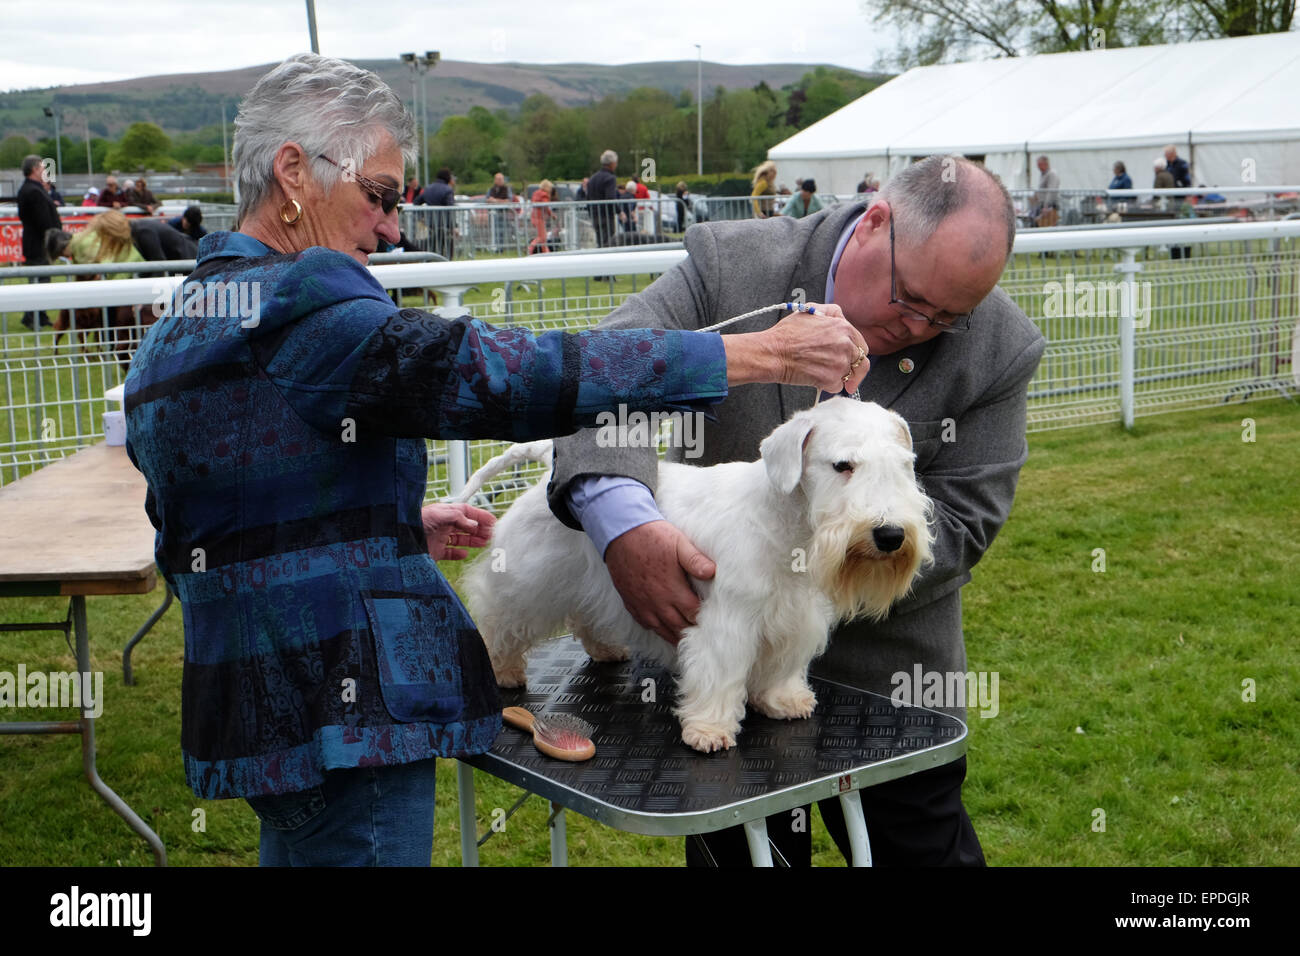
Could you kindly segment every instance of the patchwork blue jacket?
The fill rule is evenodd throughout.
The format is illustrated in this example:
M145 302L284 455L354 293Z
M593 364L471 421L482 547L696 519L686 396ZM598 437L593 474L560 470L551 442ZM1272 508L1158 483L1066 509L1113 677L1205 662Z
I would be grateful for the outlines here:
M320 784L325 770L467 755L489 749L500 728L500 703L482 639L427 550L421 517L427 474L426 437L528 440L570 433L619 403L641 410L701 408L726 397L726 370L721 338L713 333L634 331L538 334L396 307L365 268L346 255L319 247L285 256L242 234L218 232L202 239L199 263L173 307L148 332L126 378L129 455L148 480L147 512L156 529L156 562L183 606L185 645L182 697L182 746L187 782L201 798L225 798L298 791Z

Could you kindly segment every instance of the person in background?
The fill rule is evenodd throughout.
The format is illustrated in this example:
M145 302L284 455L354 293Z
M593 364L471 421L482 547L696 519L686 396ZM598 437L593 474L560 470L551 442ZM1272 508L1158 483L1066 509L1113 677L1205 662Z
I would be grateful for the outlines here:
M1190 188L1192 184L1189 165L1186 160L1179 157L1175 146L1171 144L1164 147L1163 154L1166 161L1166 166L1173 180L1175 188Z
M31 154L23 158L21 169L24 179L17 193L17 209L22 229L22 249L25 265L36 266L49 264L45 252L44 239L48 229L61 229L62 225L56 203L50 198L43 160L39 155ZM21 323L27 328L37 332L42 324L49 324L48 316L42 312L31 311L24 314ZM49 276L42 276L36 282L50 282Z
M588 197L587 190L589 181L589 177L583 177L581 184L575 194L575 200L580 201L585 201Z
M97 204L102 207L111 208L119 208L121 204L119 200L118 188L118 182L115 176L110 175L105 178L105 186L99 193Z
M677 231L682 232L686 229L687 215L692 209L692 203L687 186L684 181L679 181L675 188L675 202L677 214Z
M493 249L498 253L504 251L508 245L514 245L509 240L510 212L505 210L492 210L490 214L492 223ZM515 197L512 189L501 172L494 174L494 183L485 196L487 203L499 205L512 203Z
M137 205L137 199L132 181L128 180L123 184L119 190L117 198L114 204L114 208L123 208Z
M172 227L167 221L150 217L132 217L129 222L133 244L147 262L197 259L198 251L197 241L182 231Z
M1050 227L1059 224L1059 197L1060 181L1059 174L1050 169L1048 157L1042 154L1037 160L1037 166L1041 174L1038 190L1034 194L1035 209L1033 215L1036 227Z
M625 232L634 233L638 232L637 215L637 183L630 178L619 193L619 198L626 200L621 207L623 211L621 218Z
M587 189L588 207L595 233L598 246L603 248L614 244L619 222L625 218L625 213L621 211L621 205L615 202L619 197L618 183L615 174L619 158L616 152L607 149L600 155L600 168L589 179Z
M67 248L67 255L75 264L141 262L146 261L133 242L129 219L119 210L110 210L96 215L86 228L72 236ZM131 274L121 273L104 276L109 279L126 278Z
M135 179L134 199L136 205L144 209L151 215L155 212L159 204L153 193L148 189L146 181L143 177Z
M774 214L774 202L771 198L765 199L757 198L765 196L771 197L775 195L775 182L777 174L777 167L774 161L768 160L756 166L753 176L751 196L755 197L751 203L755 218L771 218Z
M1173 175L1167 170L1167 160L1163 157L1157 157L1153 163L1155 174L1153 188L1160 189L1175 188L1175 181Z
M200 240L207 234L207 230L202 226L202 209L197 205L190 205L184 210L183 215L166 220L167 224L177 230L184 233L196 242Z
M856 193L873 193L879 190L880 182L873 172L869 171L864 174L864 178L857 186Z
M797 219L820 211L823 207L816 194L816 181L810 178L800 181L800 191L793 196L785 205L781 214L785 216L789 216Z
M531 197L532 207L530 217L537 235L529 241L526 254L543 253L550 252L547 242L550 225L556 218L549 205L557 199L557 190L550 180L543 179Z
M1126 189L1132 189L1132 178L1127 174L1125 164L1120 161L1116 161L1113 167L1113 177L1107 188L1111 190ZM1133 198L1132 196L1111 196L1112 201L1117 200L1129 200Z
M407 181L403 199L404 203L412 204L421 191L418 178L413 175Z
M88 187L81 204L83 206L97 206L99 201L100 191L97 187Z
M416 197L414 204L440 207L437 211L431 212L430 232L432 237L432 247L431 251L450 261L454 254L454 213L451 209L455 204L452 171L445 166L437 170L434 180Z

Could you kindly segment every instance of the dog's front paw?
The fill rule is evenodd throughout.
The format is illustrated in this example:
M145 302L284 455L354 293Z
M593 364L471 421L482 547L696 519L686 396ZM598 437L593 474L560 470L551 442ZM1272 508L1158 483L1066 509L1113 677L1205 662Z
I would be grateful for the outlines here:
M729 730L713 725L697 723L685 723L682 728L682 740L689 746L699 751L706 753L729 749L735 746L735 729Z
M805 686L794 691L769 695L755 695L750 701L756 710L766 716L777 719L804 719L811 716L816 706L816 698L814 692Z
M600 643L583 641L583 647L592 661L600 663L615 662L624 662L630 659L631 653L627 647Z

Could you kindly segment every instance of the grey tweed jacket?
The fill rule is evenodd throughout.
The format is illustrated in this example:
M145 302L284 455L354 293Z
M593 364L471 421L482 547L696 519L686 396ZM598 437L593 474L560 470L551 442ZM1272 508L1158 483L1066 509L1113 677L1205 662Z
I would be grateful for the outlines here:
M886 356L874 355L860 397L898 411L911 425L919 481L934 503L935 563L882 623L853 620L836 629L826 654L813 666L813 673L889 696L897 673L966 671L960 590L1006 520L1027 450L1025 435L1027 387L1045 348L1044 337L1002 290L996 288L975 310L970 332L944 335ZM843 229L865 209L862 204L850 204L797 220L785 218L699 224L686 232L688 258L602 320L601 328L653 327L697 329L770 303L798 297L821 302L834 250ZM701 466L758 458L760 441L791 414L814 404L813 388L757 384L734 388L704 428L700 456L689 461ZM656 489L657 467L653 448L598 448L593 429L556 441L554 469L548 492L552 512L570 527L581 528L566 506L569 482L584 474L622 475ZM769 328L779 317L774 311L728 327L728 334ZM962 707L942 707L947 712L963 717ZM680 449L671 449L670 458L682 461Z

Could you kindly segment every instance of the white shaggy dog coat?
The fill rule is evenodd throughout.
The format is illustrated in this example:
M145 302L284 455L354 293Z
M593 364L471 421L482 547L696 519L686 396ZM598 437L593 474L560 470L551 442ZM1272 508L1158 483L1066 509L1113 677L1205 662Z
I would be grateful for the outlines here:
M686 628L676 649L634 622L612 584L603 562L587 535L566 527L549 512L543 482L526 491L497 523L491 548L467 570L463 583L470 609L486 642L498 682L507 688L524 685L527 648L571 628L595 661L625 660L629 651L676 667L679 697L676 710L685 744L704 752L733 747L748 702L768 717L793 719L811 716L816 701L807 679L808 665L825 649L830 629L837 621L859 615L883 618L894 601L906 594L920 568L930 560L929 502L916 483L910 432L903 418L874 404L836 397L794 416L763 440L760 460L699 467L661 462L656 500L664 516L717 564L714 579L694 582L702 601L696 623ZM462 499L510 461L549 458L549 441L512 448L472 477Z

